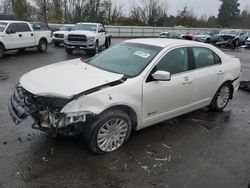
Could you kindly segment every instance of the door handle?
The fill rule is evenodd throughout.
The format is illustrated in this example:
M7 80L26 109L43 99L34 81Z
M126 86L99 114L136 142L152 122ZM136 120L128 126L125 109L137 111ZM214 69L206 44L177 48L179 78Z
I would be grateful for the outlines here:
M19 34L19 37L22 37L22 34Z
M224 72L223 70L219 70L217 74L217 75L221 75L225 73Z
M192 83L192 79L191 81L190 79L187 75L185 78L184 76L184 81L182 83L183 85L190 84Z

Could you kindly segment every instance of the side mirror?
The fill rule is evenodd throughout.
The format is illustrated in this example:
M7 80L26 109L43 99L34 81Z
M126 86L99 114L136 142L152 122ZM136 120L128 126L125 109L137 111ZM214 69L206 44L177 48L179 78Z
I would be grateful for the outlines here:
M98 33L106 32L105 31L105 30L99 30Z
M68 28L67 31L72 31L72 28Z
M171 76L169 72L165 71L159 71L161 70L157 71L156 72L152 74L152 77L157 81L169 81L171 78Z

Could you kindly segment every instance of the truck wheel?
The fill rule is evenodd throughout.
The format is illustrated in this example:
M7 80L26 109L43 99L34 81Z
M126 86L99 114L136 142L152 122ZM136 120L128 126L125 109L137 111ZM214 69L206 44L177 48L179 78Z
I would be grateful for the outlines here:
M70 55L73 53L73 49L66 48L66 52L69 56Z
M2 58L4 54L5 49L4 49L3 45L0 44L0 58Z
M108 38L106 38L105 43L105 47L106 49L109 48L109 43L110 43Z
M218 90L215 95L210 105L210 109L213 111L221 111L225 108L229 101L230 97L232 93L232 91L231 87L229 83L224 83Z
M99 44L100 43L96 42L95 47L92 51L92 54L93 56L99 53Z
M43 39L42 38L39 42L38 47L38 51L42 53L43 53L47 51L47 41Z
M85 138L87 145L91 151L97 154L99 154L111 152L119 148L126 142L130 135L131 131L131 121L129 117L124 111L118 110L111 110L106 112L105 112L100 115L94 120L93 119L93 123L86 128L87 129L85 133Z

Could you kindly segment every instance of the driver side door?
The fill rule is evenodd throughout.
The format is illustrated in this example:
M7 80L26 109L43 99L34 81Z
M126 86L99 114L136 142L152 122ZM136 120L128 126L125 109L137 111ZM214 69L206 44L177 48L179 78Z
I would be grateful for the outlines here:
M22 41L21 43L20 38L18 34L17 32L16 34L16 23L11 23L6 30L6 35L5 40L7 41L6 46L7 49L14 49L18 48L22 46ZM11 31L13 32L10 32Z
M189 110L189 105L191 104L193 85L193 78L190 69L188 50L187 48L178 48L169 52L164 56L153 69L143 84L143 101L142 105L143 127L149 126L156 123L163 121L182 114ZM166 71L171 74L171 80L167 81L157 81L153 79L151 74L159 70Z

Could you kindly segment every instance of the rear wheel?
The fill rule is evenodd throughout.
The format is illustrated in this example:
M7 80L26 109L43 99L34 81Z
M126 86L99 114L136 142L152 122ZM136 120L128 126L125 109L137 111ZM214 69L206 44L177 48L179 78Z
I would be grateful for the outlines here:
M119 148L126 142L130 135L131 131L131 121L129 117L124 111L118 110L112 110L105 112L98 117L93 122L87 129L85 133L85 137L87 144L91 151L97 154L106 153L111 152Z
M210 109L213 111L221 111L225 108L229 101L230 97L232 93L232 91L231 87L229 83L224 83L218 90L215 95L210 105Z
M42 38L39 42L38 47L37 47L39 52L43 53L47 51L47 41L43 39Z
M0 44L0 58L2 58L4 54L5 50L3 46L3 45Z

